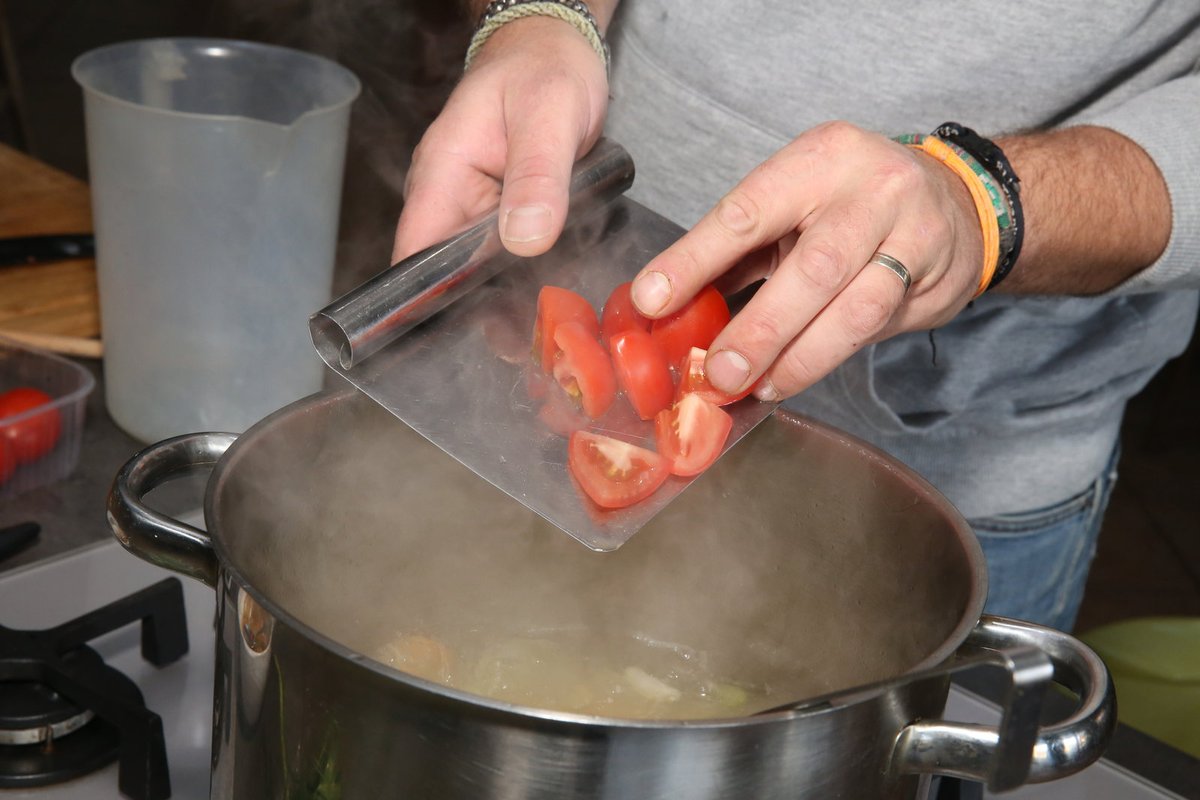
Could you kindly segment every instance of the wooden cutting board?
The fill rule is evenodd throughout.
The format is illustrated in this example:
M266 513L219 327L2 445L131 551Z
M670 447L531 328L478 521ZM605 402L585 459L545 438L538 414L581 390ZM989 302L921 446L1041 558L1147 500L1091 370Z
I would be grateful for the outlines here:
M95 262L90 258L40 264L0 267L0 336L69 355L97 358L102 354ZM0 238L65 233L84 233L93 231L89 190L86 183L4 145L0 145Z

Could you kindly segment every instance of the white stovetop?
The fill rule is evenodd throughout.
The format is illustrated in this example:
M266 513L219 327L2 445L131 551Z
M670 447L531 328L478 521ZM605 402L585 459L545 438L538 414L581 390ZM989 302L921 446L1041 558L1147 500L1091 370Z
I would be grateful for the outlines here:
M160 669L141 659L139 625L130 625L90 643L108 663L128 675L140 687L148 707L162 717L166 742L173 800L207 800L209 785L215 634L213 626L215 603L213 590L193 580L181 577L188 623L189 653L177 661ZM0 625L23 629L40 629L59 624L173 575L134 557L113 541L94 545L0 575ZM1 800L103 800L123 798L117 789L117 767L115 763L99 771L58 786L24 790L0 790Z
M191 647L187 656L159 670L140 658L139 626L131 625L91 643L109 663L133 679L142 690L148 707L162 717L174 800L203 800L208 797L215 633L213 626L215 601L212 590L195 581L182 577ZM40 629L56 625L172 575L129 554L114 541L98 544L0 575L0 624L21 629ZM1001 796L1013 800L1156 800L1178 797L1103 759L1075 776L1055 783L1028 787ZM27 790L0 790L0 800L107 800L120 800L116 764L61 786ZM995 722L999 716L993 707L975 696L955 689L951 694L946 717L959 721Z

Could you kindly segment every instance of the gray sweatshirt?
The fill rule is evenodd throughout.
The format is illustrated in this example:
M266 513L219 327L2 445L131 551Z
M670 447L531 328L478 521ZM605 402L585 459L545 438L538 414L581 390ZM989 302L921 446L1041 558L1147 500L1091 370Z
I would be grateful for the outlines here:
M863 350L828 378L787 403L886 449L919 471L972 519L1051 506L1085 489L1103 469L1118 437L1124 405L1164 363L1184 349L1195 321L1200 265L1200 4L1193 0L1034 0L1020 3L868 2L838 4L759 0L701 4L688 0L626 0L611 34L614 56L608 134L631 150L639 172L631 196L684 226L690 226L745 174L796 135L824 120L843 119L885 133L927 132L945 120L957 121L988 135L1085 123L1113 128L1143 146L1164 174L1173 205L1173 236L1159 260L1115 290L1098 298L986 295L935 334L936 359L927 332L902 335Z

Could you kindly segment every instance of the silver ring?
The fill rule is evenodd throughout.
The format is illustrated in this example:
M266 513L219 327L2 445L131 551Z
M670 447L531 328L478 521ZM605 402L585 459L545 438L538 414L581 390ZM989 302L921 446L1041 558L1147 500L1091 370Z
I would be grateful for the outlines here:
M904 291L906 294L911 284L911 276L909 272L902 262L895 258L882 252L876 251L867 263L872 264L876 264L885 267L899 277L903 283Z

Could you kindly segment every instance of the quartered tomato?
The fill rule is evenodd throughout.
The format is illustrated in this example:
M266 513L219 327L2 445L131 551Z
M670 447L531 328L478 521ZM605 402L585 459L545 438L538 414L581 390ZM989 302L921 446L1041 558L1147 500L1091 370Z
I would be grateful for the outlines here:
M611 342L612 337L627 330L640 330L648 332L651 328L652 320L639 314L632 302L630 293L631 281L616 286L604 305L601 320L601 341L606 344Z
M655 419L655 438L659 453L671 461L670 472L683 477L696 475L708 468L721 453L732 426L732 419L729 414L695 393L688 393L671 408L660 412Z
M577 431L571 435L568 453L568 466L573 476L587 495L598 505L605 508L619 508L631 505L647 498L662 485L669 475L669 463L664 457L650 450L609 437L584 431Z
M556 350L551 360L554 377L570 396L577 401L589 417L595 418L604 414L612 404L616 394L616 380L609 357L592 332L579 322L567 321L559 324L554 328L553 341Z
M61 432L61 415L57 409L49 407L54 398L44 392L30 387L19 387L0 394L0 435L7 439L17 463L26 463L37 459L51 451L57 442ZM30 414L15 422L8 422L8 418L38 409L43 406L47 407L39 413Z
M717 335L732 318L724 297L713 286L707 286L687 305L672 315L652 321L651 334L663 350L670 364L678 364L688 353L692 347L707 349Z
M644 420L651 420L659 411L668 407L673 400L673 384L668 361L648 332L638 329L630 329L611 337L609 347L617 380L639 417Z
M694 346L679 365L679 381L675 397L676 402L689 393L693 393L718 406L728 405L749 395L753 384L737 395L728 395L712 386L707 379L705 369L706 350Z
M553 338L554 332L558 325L564 322L573 321L581 324L594 340L599 335L600 329L597 317L590 305L583 297L572 291L552 286L543 286L539 293L537 304L537 314L533 334L533 356L547 373L552 372L555 347Z

